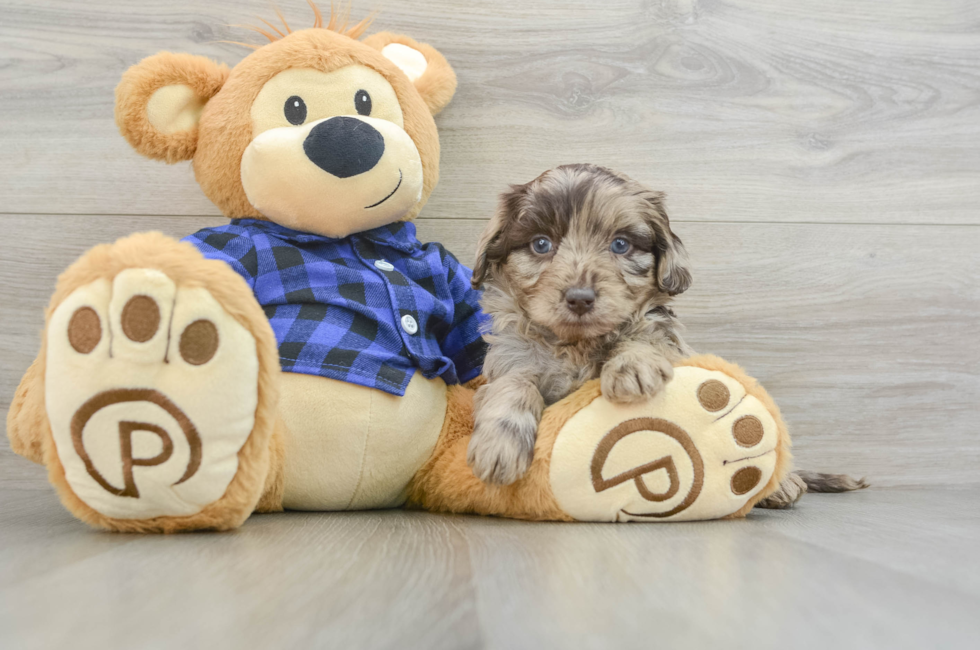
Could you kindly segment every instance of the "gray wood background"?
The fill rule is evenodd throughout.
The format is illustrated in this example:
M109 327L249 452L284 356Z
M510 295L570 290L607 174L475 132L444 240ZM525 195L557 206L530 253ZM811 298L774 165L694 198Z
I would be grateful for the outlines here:
M374 29L394 29L437 46L455 67L461 82L455 100L438 118L443 143L442 180L418 223L422 238L442 241L466 262L501 189L561 163L590 161L614 167L667 194L674 225L693 255L695 286L675 303L693 346L739 362L768 386L789 420L800 467L866 475L883 486L977 483L980 446L980 4L969 0L858 2L851 0L603 0L559 0L544 2L462 2L458 0L374 0L356 3L354 17L380 9ZM44 307L59 272L88 247L135 231L157 229L179 236L224 221L195 185L189 164L170 166L141 159L118 135L112 119L113 88L126 67L163 48L205 55L233 64L248 52L220 40L262 41L260 36L227 26L274 15L266 0L151 0L143 1L0 0L0 306L0 406L5 412L20 376L37 351ZM14 490L47 490L43 470L13 456L4 438L0 445L0 486ZM313 23L303 0L277 0L294 28Z

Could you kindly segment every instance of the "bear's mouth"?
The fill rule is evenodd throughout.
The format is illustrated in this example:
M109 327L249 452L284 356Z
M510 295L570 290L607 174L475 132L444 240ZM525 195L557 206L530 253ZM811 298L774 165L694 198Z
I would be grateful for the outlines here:
M403 174L401 169L399 169L399 179L395 187L389 194L379 201L375 203L365 207L364 209L370 209L378 206L382 204L394 195L399 189L403 179Z

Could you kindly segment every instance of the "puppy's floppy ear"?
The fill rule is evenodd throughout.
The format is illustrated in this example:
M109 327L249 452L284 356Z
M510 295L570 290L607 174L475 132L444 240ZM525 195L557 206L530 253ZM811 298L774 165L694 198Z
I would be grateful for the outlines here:
M523 200L527 193L528 185L512 185L509 190L501 194L497 210L490 220L477 245L476 261L473 270L472 285L475 290L481 288L485 280L493 275L495 267L505 260L510 251L508 244L504 237L504 229L518 218Z
M657 259L657 266L655 276L658 288L671 296L679 294L687 290L692 282L688 254L680 238L671 231L668 217L664 204L665 195L661 192L645 191L643 195L650 207L647 217L656 234L655 252Z
M365 38L363 42L379 51L405 73L415 86L433 115L439 113L451 100L455 92L457 81L455 73L443 55L430 45L417 42L406 36L385 32L381 32Z
M196 150L198 135L198 123L205 104L220 90L230 73L228 67L199 56L162 52L145 59L125 72L116 90L115 119L122 135L142 155L172 163L192 159Z

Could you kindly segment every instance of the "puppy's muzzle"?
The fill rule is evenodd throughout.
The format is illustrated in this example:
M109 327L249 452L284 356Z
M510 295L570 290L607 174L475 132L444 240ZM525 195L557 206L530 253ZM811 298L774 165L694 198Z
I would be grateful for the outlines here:
M581 316L589 312L594 307L596 295L594 290L590 288L577 287L566 290L565 295L565 300L569 310L578 315Z
M359 119L342 116L338 116L324 121L316 125L305 139L303 147L308 158L321 169L339 178L347 178L372 170L384 154L385 144L382 134L371 125Z

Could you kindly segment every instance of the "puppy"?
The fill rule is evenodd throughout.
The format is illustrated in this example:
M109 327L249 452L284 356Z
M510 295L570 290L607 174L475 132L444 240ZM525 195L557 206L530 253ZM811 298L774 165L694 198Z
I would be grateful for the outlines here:
M667 303L691 284L687 255L681 240L671 231L662 193L650 191L624 175L593 165L568 165L546 172L526 185L516 185L502 195L499 208L479 242L472 286L485 286L482 307L493 318L483 373L488 382L475 395L475 424L467 458L476 475L487 483L510 484L524 475L531 462L538 424L544 408L569 394L589 380L600 376L603 395L612 401L627 402L654 396L673 375L672 361L695 354L680 336L681 327ZM789 508L807 492L845 492L867 488L868 482L845 475L800 471L789 475L776 492L757 505L764 508Z
M681 337L679 324L667 304L692 283L687 254L680 239L671 231L662 193L651 191L626 176L592 164L558 166L525 185L516 185L502 195L499 208L479 242L472 286L485 289L481 306L492 318L483 373L487 381L475 394L475 422L467 459L477 477L489 483L509 484L522 477L530 466L539 421L544 408L566 396L586 382L599 376L604 397L620 403L653 397L673 376L672 362L693 353Z

